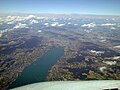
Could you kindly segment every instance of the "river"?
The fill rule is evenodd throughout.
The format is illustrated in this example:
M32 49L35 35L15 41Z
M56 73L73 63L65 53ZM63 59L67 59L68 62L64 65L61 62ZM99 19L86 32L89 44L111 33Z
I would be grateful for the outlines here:
M29 84L38 82L42 82L46 81L46 78L48 74L49 69L58 61L61 57L62 56L64 55L64 51L63 47L57 47L52 49L51 49L47 52L40 58L24 69L20 75L18 77L9 87L10 89L13 88Z

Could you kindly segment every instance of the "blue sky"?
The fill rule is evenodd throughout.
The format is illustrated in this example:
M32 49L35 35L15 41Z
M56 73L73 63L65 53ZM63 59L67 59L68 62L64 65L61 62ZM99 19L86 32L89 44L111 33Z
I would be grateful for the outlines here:
M0 0L0 12L4 12L11 13L15 12L20 13L63 13L67 14L72 13L87 14L91 14L108 15L120 15L120 0Z

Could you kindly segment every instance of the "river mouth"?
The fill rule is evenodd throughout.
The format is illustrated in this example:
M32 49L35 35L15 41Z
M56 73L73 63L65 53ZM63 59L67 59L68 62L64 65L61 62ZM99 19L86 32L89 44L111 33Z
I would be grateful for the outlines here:
M38 82L42 82L46 81L46 78L48 74L48 72L53 65L64 55L64 48L62 47L56 47L52 49L51 49L48 51L40 58L24 69L20 75L18 77L9 87L9 89L15 88L18 87L25 85L34 83Z

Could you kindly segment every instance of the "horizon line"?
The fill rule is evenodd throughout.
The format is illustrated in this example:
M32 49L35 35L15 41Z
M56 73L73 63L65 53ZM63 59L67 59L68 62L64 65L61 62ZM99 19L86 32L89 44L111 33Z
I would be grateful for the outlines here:
M119 14L99 14L87 13L89 14L85 13L56 13L42 12L37 12L39 13L31 12L0 12L0 14L14 14L12 15L17 14L31 14L35 15L44 14L48 15L46 14L53 15L85 15L98 16L120 16Z

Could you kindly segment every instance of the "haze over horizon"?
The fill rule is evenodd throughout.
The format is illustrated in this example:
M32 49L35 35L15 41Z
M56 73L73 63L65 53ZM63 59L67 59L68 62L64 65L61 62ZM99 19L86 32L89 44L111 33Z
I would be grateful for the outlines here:
M74 13L81 14L88 14L105 15L120 15L120 4L119 6L120 0L0 0L0 13L46 13L63 14L70 14Z

